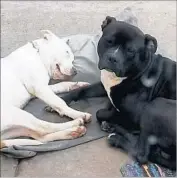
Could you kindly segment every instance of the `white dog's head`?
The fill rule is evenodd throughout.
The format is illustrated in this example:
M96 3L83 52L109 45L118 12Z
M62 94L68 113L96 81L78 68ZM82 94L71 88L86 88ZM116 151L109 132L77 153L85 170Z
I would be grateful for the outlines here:
M67 80L77 74L77 72L73 65L74 58L74 54L72 53L71 48L70 48L65 40L61 39L48 30L42 30L43 34L44 32L44 38L39 41L37 40L33 42L36 48L38 49L40 57L48 71L50 78L55 79L63 80Z

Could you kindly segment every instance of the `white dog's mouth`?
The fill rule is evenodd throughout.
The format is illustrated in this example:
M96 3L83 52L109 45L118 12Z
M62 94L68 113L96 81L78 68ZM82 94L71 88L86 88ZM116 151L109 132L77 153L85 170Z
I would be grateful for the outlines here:
M57 68L59 72L61 72L59 64L56 64L56 68Z
M71 69L70 74L65 74L67 73L62 72L61 68L59 64L56 64L56 67L53 74L53 79L56 80L71 80L69 79L77 74L77 72L75 68L73 68Z

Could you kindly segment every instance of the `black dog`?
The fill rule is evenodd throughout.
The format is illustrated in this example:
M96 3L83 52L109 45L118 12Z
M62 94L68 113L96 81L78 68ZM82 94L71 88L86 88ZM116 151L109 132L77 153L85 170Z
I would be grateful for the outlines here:
M153 157L150 150L157 147L169 155L169 159L158 156L153 158L154 162L156 162L172 169L176 169L176 62L164 57L155 54L157 47L157 40L150 35L144 34L140 29L136 27L121 21L116 21L116 19L112 17L107 17L102 25L103 34L99 41L97 50L99 57L99 62L98 66L100 70L106 69L115 73L118 77L122 77L126 78L119 84L111 87L109 95L111 99L113 106L109 104L109 108L104 109L97 112L97 120L102 123L103 129L107 127L112 131L117 132L109 137L109 139L111 144L117 147L121 147L133 155L141 163L145 163L148 161L148 157ZM73 100L76 100L87 97L93 97L104 96L107 94L101 82L90 86L73 91L63 97L64 100L69 103ZM129 137L123 135L120 130L123 128L117 126L115 130L116 123L117 124L127 129ZM138 136L134 137L133 133L138 130L139 132ZM108 125L102 121L107 121ZM119 113L116 109L119 109Z
M110 95L114 104L120 111L120 119L128 118L140 127L140 134L135 147L136 157L140 163L147 163L151 145L157 145L172 157L173 161L176 160L176 62L173 61L160 55L155 55L157 47L157 40L153 37L149 35L145 35L137 28L123 22L118 22L115 18L107 17L102 26L103 31L103 35L98 44L99 64L99 70L106 69L113 71L120 77L127 77L122 83L111 88ZM174 168L174 164L173 164L169 161L167 167ZM110 137L113 146L117 140ZM149 138L155 139L151 144ZM121 118L121 113L123 113L124 118ZM116 134L111 136L116 138Z

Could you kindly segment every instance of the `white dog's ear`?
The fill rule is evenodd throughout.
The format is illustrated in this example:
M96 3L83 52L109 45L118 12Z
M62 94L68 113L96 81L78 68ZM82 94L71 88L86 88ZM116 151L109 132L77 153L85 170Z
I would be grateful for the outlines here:
M41 30L42 34L43 32L43 37L44 39L49 41L50 40L54 37L56 37L55 33L54 35L50 30Z
M33 41L31 42L34 48L38 50L39 50L39 43L38 45L37 41Z

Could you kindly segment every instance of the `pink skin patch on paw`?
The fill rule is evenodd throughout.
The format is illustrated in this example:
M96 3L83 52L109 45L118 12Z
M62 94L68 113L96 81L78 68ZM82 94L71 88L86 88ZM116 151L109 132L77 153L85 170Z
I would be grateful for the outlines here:
M72 132L71 135L74 139L75 138L79 136L80 135L76 132Z
M76 138L81 136L85 134L86 132L86 128L82 126L83 127L80 127L75 131L72 132L71 135L73 138Z

